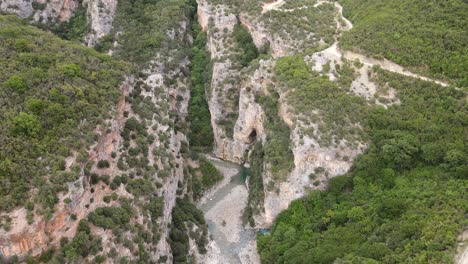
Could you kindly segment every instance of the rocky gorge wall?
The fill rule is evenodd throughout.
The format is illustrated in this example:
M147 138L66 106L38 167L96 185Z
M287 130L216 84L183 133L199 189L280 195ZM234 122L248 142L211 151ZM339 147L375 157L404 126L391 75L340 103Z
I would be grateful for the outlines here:
M208 101L209 107L211 114L211 123L214 134L214 154L222 159L229 160L240 163L248 146L245 136L235 132L235 141L227 136L226 128L221 126L220 121L226 118L228 112L235 113L238 111L238 102L234 99L228 97L227 95L230 90L234 93L239 93L239 84L235 81L239 79L240 74L231 57L230 44L232 41L232 33L237 21L235 14L229 13L229 9L222 6L214 7L205 1L198 1L198 16L199 22L203 30L208 32L208 48L211 54L211 59L213 62L211 88Z
M116 10L118 1L116 0L85 0L81 1L77 0L33 0L29 1L15 0L2 0L0 3L0 11L7 13L13 13L23 18L29 18L33 21L45 24L52 23L61 23L68 22L78 8L82 7L86 9L86 14L89 28L84 40L86 46L94 46L100 38L110 33L112 29L112 25Z
M131 200L135 216L131 220L131 225L138 226L156 238L157 243L145 243L143 247L149 254L150 260L155 262L165 258L168 264L172 262L172 254L168 239L172 217L172 211L175 205L180 181L184 183L184 167L185 161L181 152L182 145L188 145L186 136L178 126L186 122L190 92L189 86L190 80L184 73L188 72L189 61L187 56L180 56L179 47L172 47L156 54L137 76L129 75L120 88L121 98L113 111L113 119L104 121L101 127L96 128L97 142L88 149L87 164L94 164L89 172L82 164L80 178L68 185L68 191L59 194L59 201L49 219L41 215L34 215L32 224L27 222L26 208L19 208L7 214L11 220L11 226L8 230L0 229L0 258L7 260L14 256L23 259L27 256L37 256L51 248L59 248L62 238L73 239L77 232L77 228L81 219L86 219L90 213L101 207L121 207L119 200L105 201L104 197L114 195ZM147 138L152 138L147 150L148 165L159 169L150 175L149 180L152 186L158 186L154 196L162 198L161 215L156 219L151 219L145 209L146 199L139 198L122 184L115 190L107 184L122 175L140 175L138 170L121 163L122 159L128 161L128 147L136 147L139 143L132 139L127 143L123 136L126 124L130 118L146 125ZM41 17L50 17L51 21L64 22L71 18L79 3L68 1L50 1L40 10L32 10L32 2L2 2L1 11L17 13L20 17L30 17L33 21L44 22ZM110 32L118 1L111 1L86 1L82 4L87 8L87 20L91 29L84 41L86 45L93 46L99 38ZM122 245L111 230L93 227L90 234L102 239L103 254L109 254L111 249L115 249L119 257L126 257L129 261L138 257L134 250ZM189 24L188 17L184 21L174 24L172 40L186 44ZM77 152L66 160L67 170L79 164L76 160ZM145 104L155 109L154 113L141 111L140 99L144 99ZM108 182L91 183L90 174L99 177L108 177ZM109 167L99 168L97 163L104 160L109 162ZM138 234L126 230L123 235L131 239ZM91 255L87 261L93 260ZM140 248L134 244L133 248Z
M367 146L365 142L357 140L353 142L345 140L333 145L324 145L316 139L322 134L320 121L302 121L304 115L295 113L296 105L288 105L287 99L289 92L277 88L278 84L277 76L273 74L275 63L283 57L306 53L304 59L312 71L318 72L333 82L339 82L341 77L340 68L350 67L352 74L348 89L350 95L363 97L371 104L387 106L400 103L395 91L391 86L383 89L371 80L374 65L390 71L425 80L431 80L404 70L401 66L387 60L381 61L348 51L344 52L337 47L342 32L353 28L352 22L343 17L342 6L338 2L320 1L291 9L281 9L286 1L278 1L263 5L262 13L257 14L250 5L245 11L242 6L232 6L208 0L199 0L198 20L208 35L208 48L214 61L209 106L212 116L212 123L215 133L214 139L215 143L214 154L219 158L239 163L245 162L252 143L249 137L254 130L257 138L265 144L266 132L265 110L254 99L259 95L267 95L269 85L279 94L279 115L290 130L290 147L293 153L294 167L282 181L274 180L269 164L264 164L263 186L271 186L265 189L264 213L256 217L257 225L265 227L269 226L280 212L286 209L290 202L303 196L311 190L326 188L328 179L344 174L351 168L354 158L365 150ZM269 54L245 69L234 66L237 52L232 40L233 29L236 24L244 26L249 32L255 45L260 49L268 48ZM287 34L288 30L302 32L300 27L306 18L296 21L293 17L289 21L290 25L278 25L276 20L289 16L296 17L309 11L323 18L324 26L333 28L332 32L321 31L320 27L316 28L317 32L308 32L304 35L295 33ZM231 103L230 108L234 103L238 114L233 122L234 126L226 128L223 124L226 108L222 101L235 88L239 95L238 100ZM306 130L318 131L315 136L307 135ZM320 115L318 109L311 108L310 113ZM360 124L346 124L359 129ZM310 175L314 175L320 170L316 178L310 179ZM440 81L432 80L438 84L446 85ZM353 66L349 62L357 62Z
M272 72L277 59L295 53L292 42L275 37L260 20L247 13L236 14L226 5L212 5L207 1L199 0L198 20L208 34L208 48L214 61L211 88L209 105L212 116L212 124L215 131L215 145L214 154L222 159L240 163L251 146L249 135L255 130L256 137L264 142L266 136L264 110L255 100L257 94L267 94L269 84L274 86L275 77ZM280 93L279 109L281 118L289 127L291 131L291 148L294 155L294 168L287 177L286 181L276 182L273 190L265 190L264 213L256 217L256 222L258 226L268 227L279 213L287 208L290 202L303 196L310 190L325 188L328 178L344 174L351 166L353 158L363 150L365 146L355 149L339 146L331 148L327 147L321 147L315 139L305 136L300 136L300 131L303 125L297 121L290 111L294 106L288 106L285 101L285 95ZM224 110L214 94L225 93L231 88L228 79L237 74L231 70L232 62L228 58L235 56L229 40L225 35L232 34L233 26L238 23L242 24L250 33L256 46L260 48L265 45L269 46L272 58L260 60L259 66L254 70L240 72L241 80L235 89L239 89L238 114L233 131L233 138L227 138L225 132L220 128L219 115ZM316 180L320 181L320 185L314 185L308 177L316 168L322 168L326 171ZM269 186L273 180L267 164L265 164L266 171L263 176L263 186ZM350 157L346 161L335 157Z

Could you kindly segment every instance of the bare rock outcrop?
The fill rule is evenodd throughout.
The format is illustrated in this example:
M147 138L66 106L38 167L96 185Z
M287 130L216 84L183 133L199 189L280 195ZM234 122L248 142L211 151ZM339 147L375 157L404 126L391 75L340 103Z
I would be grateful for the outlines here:
M95 46L99 39L111 32L118 1L116 0L86 0L83 2L87 7L88 22L90 25L90 31L85 37L85 43L89 46Z
M2 0L0 3L0 11L15 14L23 18L31 18L32 21L42 23L59 23L68 22L73 17L76 10L82 5L86 10L87 19L89 31L83 40L87 46L93 46L97 43L99 39L111 32L114 18L117 6L117 0L85 0L81 2L77 0L33 0L29 1L17 0Z
M198 16L199 22L203 30L207 31L208 35L208 45L213 63L211 89L208 102L211 115L211 120L214 136L214 154L222 159L229 160L240 163L247 148L245 143L234 140L228 136L226 128L219 124L225 122L236 122L228 115L237 112L238 103L235 99L235 94L239 93L239 86L237 82L240 73L231 58L232 54L231 46L232 40L232 34L234 27L237 23L237 19L235 15L229 11L228 7L222 5L212 6L207 1L201 0L198 3ZM228 92L234 96L227 96Z
M300 198L307 194L310 190L325 188L329 179L333 177L345 174L351 167L353 159L364 150L365 146L360 146L357 148L353 148L342 145L333 147L321 147L316 140L306 135L301 135L300 130L301 124L295 124L291 134L291 140L294 157L294 168L288 176L286 181L276 183L276 188L272 191L265 190L264 214L256 218L258 225L266 227L270 226L278 214L287 208L292 201ZM266 173L263 180L266 187L272 179L270 174ZM283 116L283 120L291 118Z
M0 3L0 10L7 13L13 13L23 18L31 17L33 21L45 23L57 21L62 22L68 21L73 15L73 12L78 8L79 2L78 0L52 0L48 1L44 0L33 0L29 1L17 0L2 0Z

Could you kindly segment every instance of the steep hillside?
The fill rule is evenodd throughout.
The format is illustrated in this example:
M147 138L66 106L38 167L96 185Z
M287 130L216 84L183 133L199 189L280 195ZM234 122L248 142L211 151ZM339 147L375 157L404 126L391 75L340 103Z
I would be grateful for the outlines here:
M334 195L351 196L349 205L341 207L341 200L324 195L329 206L343 211L373 201L367 196L359 202L359 194L351 195L355 176L371 175L364 179L365 184L378 185L382 169L391 174L390 186L415 174L414 182L406 183L392 191L398 195L418 189L423 182L421 175L429 174L433 185L439 186L449 180L461 186L455 190L454 198L441 200L441 206L454 213L441 220L436 209L428 209L427 218L445 221L446 233L458 234L441 238L441 247L417 248L416 244L425 239L411 235L409 241L397 242L398 246L385 245L387 252L372 258L385 262L400 261L414 258L424 262L446 261L453 258L457 237L464 227L463 214L466 209L462 195L466 181L466 159L464 133L466 125L464 118L458 119L466 114L465 93L436 78L447 79L452 83L460 83L455 75L449 78L397 64L409 65L391 57L375 58L359 53L349 41L363 25L354 25L342 15L348 11L337 2L317 1L262 3L258 1L199 1L199 20L208 37L208 45L213 63L211 88L208 92L215 141L214 152L218 157L252 166L248 180L249 200L244 216L251 225L268 227L282 210L286 209L293 200L338 183ZM272 235L261 236L258 244L263 263L282 263L294 259L300 263L311 261L330 263L339 257L358 255L355 246L375 237L384 241L388 238L379 234L357 232L364 239L336 240L337 248L322 237L328 234L326 225L319 223L316 230L306 223L316 221L315 212L307 207L295 221L296 211L294 207L282 215L273 226ZM246 65L241 63L234 31L241 25L248 30L258 49L268 52ZM394 221L418 223L412 232L420 233L434 223L413 219L411 206ZM422 208L428 201L423 195L405 199L402 203L414 204L415 208ZM386 198L375 199L374 212L386 203L391 192L385 187L379 187ZM358 228L347 218L341 219L344 231L355 232ZM376 228L382 225L383 217L375 215L368 224ZM453 104L442 112L435 103L444 100ZM447 192L448 187L428 189L435 196ZM355 168L347 177L333 180L335 176L346 174L353 164ZM438 153L437 161L427 157L433 151ZM307 253L323 243L324 249L317 249L319 253ZM416 255L400 252L404 245ZM413 64L423 69L424 62L422 58ZM369 166L358 167L370 155ZM434 150L449 143L451 147L442 151ZM437 130L424 132L430 123ZM455 152L457 157L454 164L448 161ZM401 236L399 229L385 225L397 234ZM330 226L330 236L340 227ZM459 34L455 43L464 43ZM386 122L378 129L375 122ZM365 211L370 206L356 209ZM444 180L439 178L442 169ZM290 234L291 242L285 239ZM445 131L449 136L444 140ZM388 32L381 30L382 36Z
M396 89L401 103L386 109L376 108L359 119L366 125L370 140L369 149L355 161L354 168L349 174L330 180L327 192L313 192L303 199L293 202L288 210L280 214L272 228L272 234L259 237L258 247L263 263L331 263L337 259L344 263L452 263L457 236L465 226L467 175L467 155L463 140L466 129L466 95L451 88L442 88L433 84L401 77L378 69L375 78L378 85L387 85Z
M97 139L111 129L110 120L118 117L118 104L122 99L126 84L125 75L130 69L129 65L112 59L108 56L86 48L78 44L68 43L50 34L31 27L19 19L12 16L0 16L0 52L3 58L1 62L0 94L1 102L0 126L2 147L0 153L1 196L1 249L3 257L20 254L29 250L36 254L49 243L58 243L60 237L49 236L51 232L63 232L65 236L73 235L81 215L80 204L87 204L87 211L91 202L85 201L86 191L78 187L88 185L96 158L91 151ZM79 196L81 201L74 200ZM53 230L61 228L65 230Z
M466 66L466 12L468 5L461 0L414 2L409 1L225 0L2 0L0 8L0 128L0 262L19 263L375 263L463 263L468 257L466 189L468 185Z
M468 38L466 31L468 24L466 16L468 9L466 2L458 0L452 1L427 1L423 2L405 1L367 1L341 0L344 10L344 15L354 23L355 27L343 35L341 46L345 49L359 50L376 57L384 57L415 71L433 76L437 78L450 80L458 86L468 86L468 80L466 74L468 70Z
M202 187L190 192L189 185L197 182L206 188L219 178L210 179L214 169L207 161L190 158L186 136L188 125L186 121L191 82L189 66L193 4L187 1L171 1L170 3L120 2L116 11L115 32L100 41L97 50L111 49L114 56L129 62L133 67L80 45L66 42L34 28L11 16L2 18L2 52L8 60L2 61L5 79L2 83L2 99L5 103L2 118L2 142L11 147L2 149L1 162L8 185L3 186L2 229L0 233L2 258L13 261L28 258L32 261L73 262L131 261L136 262L183 262L188 259L188 236L178 236L190 226L190 239L199 245L199 250L203 252L207 239L207 231L203 216L191 203L192 193L203 192ZM155 30L139 30L135 25L143 25L144 20L144 25ZM153 8L155 14L142 15L149 8ZM142 41L131 41L137 34ZM24 171L18 178L17 171Z
M10 210L19 205L30 204L32 212L35 204L42 205L45 216L57 201L56 192L64 188L65 183L76 180L80 171L70 167L72 160L79 155L81 159L86 158L86 150L95 140L95 128L99 125L105 125L105 120L113 116L112 112L122 94L119 86L124 78L124 73L130 68L126 64L113 60L109 57L75 44L67 43L52 35L33 28L13 16L1 16L1 41L0 52L3 58L0 63L1 73L0 79L2 104L1 119L1 136L2 147L0 157L2 161L2 179L6 184L1 185L1 210ZM47 178L56 185L48 186L43 185Z

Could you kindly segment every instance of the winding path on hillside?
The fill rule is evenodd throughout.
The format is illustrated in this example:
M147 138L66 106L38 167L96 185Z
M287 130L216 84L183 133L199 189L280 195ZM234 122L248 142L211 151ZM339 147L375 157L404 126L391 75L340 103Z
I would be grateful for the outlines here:
M320 52L321 53L328 58L333 59L341 59L343 58L351 61L358 60L366 66L378 66L383 69L392 72L426 81L433 82L444 87L450 86L447 82L434 79L408 71L402 66L394 62L387 59L378 59L370 57L366 55L350 51L344 51L340 50L338 45L341 34L337 36L334 44L328 48ZM333 2L338 11L337 27L341 32L351 30L353 26L352 22L343 16L343 7L337 2ZM271 3L264 4L262 13L265 13L269 11L274 10L285 12L290 12L295 10L284 10L280 8L286 2L283 0L279 0ZM313 7L317 7L325 3L332 3L331 1L318 1ZM346 25L342 25L341 21Z
M286 3L285 0L277 0L277 1L269 3L264 3L263 5L262 14L266 13L272 10L280 10L280 7Z

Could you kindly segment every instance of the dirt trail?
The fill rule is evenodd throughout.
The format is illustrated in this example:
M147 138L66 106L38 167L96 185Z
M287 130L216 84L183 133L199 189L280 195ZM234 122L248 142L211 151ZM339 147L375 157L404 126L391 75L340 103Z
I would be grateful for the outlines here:
M338 42L339 36L337 36L336 41L332 46L320 52L326 57L332 59L339 59L343 58L351 61L358 60L365 65L372 67L373 66L378 66L385 70L407 76L427 81L433 82L444 87L450 86L447 82L434 79L411 72L407 70L402 66L394 62L387 59L378 59L354 52L348 51L341 51L338 47ZM337 26L342 31L347 31L353 28L352 22L343 16L343 8L338 2L333 2L338 12ZM266 4L264 4L262 13L265 13L271 10L276 10L286 12L290 12L294 10L284 10L279 8L286 3L284 0L278 0L278 1ZM314 6L315 7L325 3L332 3L329 1L322 0L317 2ZM341 22L345 22L343 26Z
M385 70L396 73L411 77L420 79L426 81L430 81L445 87L450 85L448 83L438 80L433 79L417 74L411 72L407 70L403 67L394 62L387 59L377 59L361 54L349 51L341 51L338 47L338 40L330 47L322 52L326 55L327 53L333 56L337 56L340 58L344 58L351 61L358 60L365 65L370 66L378 66ZM353 28L352 22L347 19L343 16L343 8L338 2L334 2L335 6L338 10L338 14L340 18L345 22L346 26L342 27L338 20L339 28L345 31Z
M264 3L263 6L262 14L269 12L267 11L276 10L280 10L280 7L285 4L285 0L277 0L277 1L269 3Z

